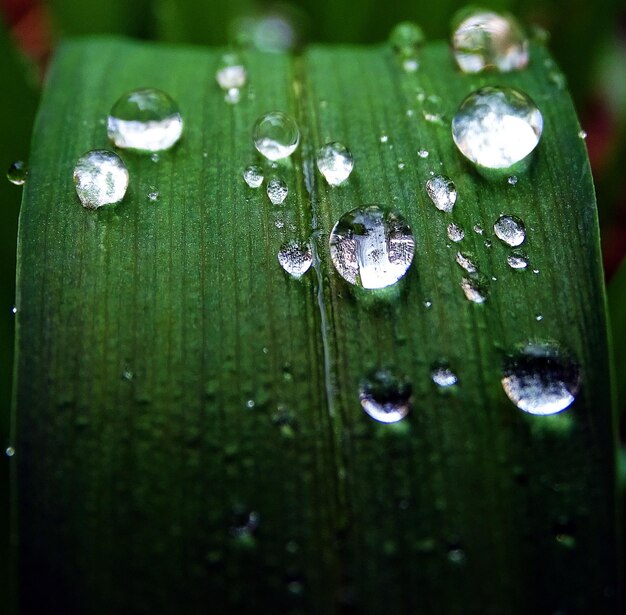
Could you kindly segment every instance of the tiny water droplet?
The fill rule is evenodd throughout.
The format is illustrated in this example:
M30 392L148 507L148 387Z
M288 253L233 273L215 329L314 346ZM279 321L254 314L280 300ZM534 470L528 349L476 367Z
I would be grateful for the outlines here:
M452 563L456 565L461 565L465 563L466 559L466 555L463 549L457 547L449 549L447 554L448 560Z
M458 12L453 21L454 29L452 36L452 45L456 61L462 71L466 73L474 73L489 69L494 69L501 72L508 72L525 68L529 62L528 41L522 29L518 23L512 16L479 9L466 9Z
M453 119L452 126L452 135L458 149L466 158L480 167L488 169L507 169L525 159L538 146L543 127L542 115L532 100L525 94L512 88L504 87L484 87L471 94L464 99Z
M128 170L118 155L106 150L92 150L79 158L74 169L73 178L77 194L84 208L94 209L104 206L121 202L125 195L128 186L129 178Z
M519 254L512 254L507 256L507 264L513 269L520 270L527 269L529 262L527 257L523 255Z
M586 131L581 129L578 133L578 137L583 140L585 140L586 139L588 135Z
M6 174L7 179L13 184L18 186L22 186L26 181L28 173L28 169L26 163L20 160L16 160L9 167Z
M476 234L483 235L484 231L482 227L479 225L474 225L473 228L473 230Z
M349 149L339 142L332 142L324 145L318 150L316 160L317 166L320 172L331 186L338 186L347 180L353 170L354 164L354 159Z
M359 388L359 397L362 408L371 418L383 423L392 423L397 422L405 418L411 409L411 399L412 389L410 384L405 378L399 378L387 370L381 369L374 372L361 381Z
M288 195L288 187L285 181L279 177L271 177L267 184L267 194L272 204L279 205L284 202Z
M450 223L447 227L447 233L448 237L451 241L458 242L464 239L465 235L464 230L460 226L455 223Z
M155 190L152 191L148 193L148 198L149 200L154 202L158 200L159 195L159 191Z
M246 85L247 77L247 72L241 57L236 53L228 53L223 55L216 71L216 80L220 88L226 91L233 89L239 90Z
M8 457L13 457L15 454L15 448L11 446L8 446L5 450L5 455Z
M578 366L568 354L552 342L534 342L528 344L518 353L506 359L501 384L508 398L520 409L528 413L538 415L551 415L565 410L574 402L580 386L580 370Z
M243 175L244 180L250 188L257 188L261 186L263 182L264 178L263 170L260 166L256 165L250 165L244 170Z
M157 153L153 153L150 157L152 162L156 163L159 162L160 158L159 154Z
M12 314L16 314L17 312L17 308L18 307L14 306L11 311L12 311Z
M224 95L224 99L227 104L235 105L239 103L241 99L241 90L238 88L229 88Z
M281 229L284 228L285 225L284 220L280 219L282 218L277 218L274 223L274 224L277 229Z
M540 322L543 321L544 318L542 314L537 314L535 318L536 320L536 321Z
M429 152L426 150L422 149L417 152L419 157L423 158L424 159L428 157L429 156Z
M425 120L432 123L441 124L443 119L443 115L441 110L442 104L442 99L436 95L430 95L424 99L423 104L422 113Z
M423 31L418 24L409 21L405 21L397 24L391 31L389 37L389 42L396 54L401 58L410 58L417 57L424 43L425 39Z
M496 235L501 241L512 247L516 247L524 243L526 237L525 226L522 220L513 215L502 215L496 222L493 227Z
M473 303L481 304L486 301L486 293L482 285L476 280L468 278L462 278L461 286L466 298Z
M279 111L275 111L266 114L258 118L253 128L252 136L255 147L262 155L271 161L274 161L288 157L295 151L299 143L300 137L299 129L294 119L284 113Z
M453 372L447 364L440 363L433 366L431 372L431 379L438 387L447 388L456 385L458 381L457 375Z
M426 190L429 197L438 209L447 213L451 212L457 200L457 191L454 183L448 176L437 175L429 179L426 184Z
M470 256L461 252L457 252L455 259L458 265L468 273L471 274L478 272L478 268L473 261Z
M381 143L387 143L389 138L388 135L383 133L380 137L379 139Z
M411 230L403 216L395 211L385 211L376 204L355 209L345 213L333 227L329 240L331 259L338 273L349 283L368 289L379 289L392 285L405 275L413 259L415 248L415 241Z
M518 183L518 179L517 176L513 175L511 176L509 176L507 180L510 185L515 185Z
M405 169L406 165L404 161L399 161L397 165L398 169L402 171L403 170Z
M248 409L252 409L255 407L255 403L253 399L248 399L246 402L246 406Z
M169 149L180 139L183 129L183 122L178 106L168 94L157 89L151 88L133 90L123 95L113 106L107 119L108 138L118 147L139 152L155 152Z
M134 373L129 369L125 369L122 373L122 378L127 381L132 381L134 377Z
M282 268L289 274L295 278L299 278L308 271L311 266L313 261L311 247L307 244L301 244L295 241L292 241L282 246L278 254L278 260Z
M540 270L536 268L532 270L533 274L538 275L540 274Z

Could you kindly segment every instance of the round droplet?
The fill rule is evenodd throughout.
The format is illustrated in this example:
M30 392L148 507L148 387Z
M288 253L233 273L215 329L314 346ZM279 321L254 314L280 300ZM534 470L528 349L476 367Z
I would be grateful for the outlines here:
M419 157L424 159L428 157L429 156L429 152L426 150L422 149L417 152Z
M432 381L438 386L442 388L448 388L457 384L458 380L456 374L452 371L448 365L442 364L437 364L432 368L431 375Z
M464 231L460 226L455 223L450 223L447 227L447 231L448 237L451 241L458 242L464 239L465 235Z
M85 208L94 209L104 206L121 202L125 195L129 181L129 173L123 162L117 154L106 150L92 150L78 159L74 171L73 177L78 197Z
M466 298L473 303L481 304L486 301L486 292L484 288L477 280L468 278L462 278L461 286Z
M268 181L267 188L267 194L272 204L279 205L283 203L288 195L288 186L282 178L278 177L273 177Z
M288 157L294 152L299 143L300 136L298 127L295 121L285 113L277 111L265 114L258 119L253 128L253 141L256 148L259 152L269 160L274 161Z
M522 244L526 238L525 226L522 220L514 216L508 215L503 215L498 219L494 225L494 232L499 239L511 247L516 247Z
M367 378L361 381L359 389L359 397L363 410L372 418L383 423L396 423L406 417L411 408L411 400L412 388L408 381L397 377L387 370L380 369L373 373Z
M456 255L455 259L458 265L468 273L473 274L479 272L477 267L470 256L459 251Z
M354 159L349 149L339 142L333 142L324 145L318 151L316 160L318 169L330 185L337 186L346 181L352 172L354 165Z
M307 272L311 266L313 261L311 247L307 244L303 245L295 241L292 241L282 246L278 254L278 260L281 266L287 273L296 278L300 278L303 274Z
M216 80L220 88L226 91L233 89L239 90L246 85L247 77L247 72L244 64L240 56L235 53L229 53L222 56L216 72Z
M15 448L12 446L8 446L5 450L5 455L8 457L13 457L15 454Z
M153 202L155 202L157 201L159 197L159 192L156 190L154 190L148 193L148 199Z
M587 133L585 130L581 129L578 133L578 137L583 140L587 139L588 134Z
M512 254L507 256L507 263L512 269L521 270L526 269L529 263L528 258L522 255L518 254Z
M158 89L148 88L134 90L122 96L114 105L107 120L108 138L118 147L139 152L155 152L169 149L180 139L183 129L183 122L177 105L171 97Z
M452 133L455 143L462 154L469 160L479 166L488 169L506 169L525 159L538 145L543 130L543 118L533 101L525 94L512 88L502 87L484 87L466 97L460 106L452 121Z
M257 188L261 186L264 179L264 175L263 170L260 166L256 165L250 165L244 170L243 175L244 180L249 187L253 188Z
M423 100L422 114L425 120L432 123L441 124L443 119L442 106L442 99L436 95L430 95Z
M508 177L508 179L507 180L510 185L516 185L518 181L518 180L517 176L513 176L515 175Z
M415 241L411 230L403 216L395 211L387 212L375 205L355 209L344 214L334 226L329 239L331 259L336 269L342 277L350 283L368 289L379 289L392 285L405 275L413 259L415 248Z
M398 23L391 31L389 38L389 42L398 58L402 60L413 59L416 63L425 40L425 36L420 26L413 22L406 21Z
M452 37L452 45L456 61L462 71L466 73L475 73L488 69L492 69L502 72L508 72L525 68L528 64L529 58L527 38L517 21L511 15L503 15L490 11L472 9L461 11L454 20L455 25Z
M27 165L24 161L18 160L11 164L7 171L6 177L11 183L15 185L22 186L26 181L28 173Z
M580 369L568 354L553 343L529 343L518 353L505 361L501 384L507 396L518 408L528 413L538 415L551 415L565 410L574 402L580 386Z
M429 179L426 184L426 190L429 197L438 209L448 213L452 211L457 199L457 191L454 183L449 177L438 175Z
M484 232L483 228L479 225L474 225L473 227L473 231L478 234L482 236Z

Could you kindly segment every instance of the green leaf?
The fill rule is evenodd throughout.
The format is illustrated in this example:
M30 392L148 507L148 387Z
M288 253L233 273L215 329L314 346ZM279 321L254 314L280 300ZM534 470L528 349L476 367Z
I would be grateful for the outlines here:
M626 262L622 264L608 286L608 301L611 329L613 360L615 371L615 383L617 391L617 398L620 410L623 412L626 406L626 350L625 346L626 340Z
M322 612L468 613L615 612L617 599L614 447L604 297L596 210L588 162L571 101L545 72L546 49L533 45L531 68L520 73L467 76L456 71L445 43L429 44L416 74L405 74L387 48L313 47L296 59L279 54L245 53L250 83L239 105L228 105L212 79L221 51L153 46L113 40L88 40L65 44L54 61L36 126L20 231L17 408L19 420L18 464L23 606L31 613L47 608L81 613L202 612ZM157 161L120 151L132 177L128 195L121 205L95 212L82 209L71 184L74 162L86 150L108 146L103 118L120 93L146 84L163 89L178 101L186 124L183 140ZM484 179L462 160L450 136L449 119L467 93L485 84L513 85L528 93L540 107L546 126L533 163L516 185ZM328 232L341 214L362 204L378 202L402 211L418 242L414 264L394 292L381 295L355 291L338 276L329 260ZM500 385L504 360L516 347L530 340L553 340L569 349L581 367L582 387L574 406L562 414L541 417L518 411ZM240 177L245 166L258 160L249 136L256 117L272 109L294 114L303 132L300 150L276 170L291 190L284 208L271 207L263 190L250 190ZM359 407L358 384L371 369L387 367L413 383L414 412L392 426L374 422ZM484 305L467 302L460 287L462 276L445 230L452 219L466 230L460 249L472 253L490 285ZM353 151L357 167L346 185L332 190L315 171L314 150L328 140L340 140ZM509 249L493 236L493 223L504 212L526 221L529 270L513 271L505 264ZM298 282L282 272L275 255L283 241L315 235L316 266ZM451 216L435 209L423 188L431 172L444 172L455 180L460 197ZM443 395L429 378L433 362L446 359L460 379L455 390ZM442 124L424 121L418 94L440 96Z

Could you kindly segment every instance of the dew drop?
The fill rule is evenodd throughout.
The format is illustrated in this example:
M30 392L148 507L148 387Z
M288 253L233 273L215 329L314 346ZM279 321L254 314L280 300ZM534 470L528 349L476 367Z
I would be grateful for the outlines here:
M284 113L279 111L275 111L264 115L258 118L253 128L252 136L255 147L263 156L272 161L274 161L288 157L294 152L299 143L300 136L299 129L294 119Z
M501 241L512 247L516 247L524 243L526 237L525 226L522 220L514 216L508 215L502 215L496 222L493 227L496 235Z
M478 9L467 9L459 12L454 20L454 30L452 36L452 46L456 61L461 70L466 73L475 73L488 69L492 69L501 72L508 72L525 68L529 62L528 41L522 29L516 20L511 15L502 15L495 12Z
M474 225L473 228L473 230L476 234L483 235L484 232L481 226L479 225Z
M581 129L578 133L578 137L583 140L585 140L586 139L588 135L586 131Z
M78 159L74 170L73 177L78 197L85 208L94 209L107 205L119 203L124 197L128 186L129 178L128 170L118 155L106 150L91 150Z
M244 180L250 188L257 188L261 186L263 182L264 178L264 174L262 168L257 165L250 165L244 170L243 175Z
M457 199L457 192L455 184L449 177L438 175L429 179L426 184L426 190L429 197L438 209L448 213L452 211Z
M428 157L429 156L429 152L427 150L423 150L423 149L417 152L419 157L423 158L424 159Z
M116 102L111 110L107 120L108 138L118 147L139 152L156 152L170 149L181 137L183 129L183 122L178 106L172 98L166 93L154 88L147 88L134 90L125 94Z
M457 547L455 548L450 548L447 554L448 560L453 564L457 565L461 565L465 563L466 559L466 555L463 549Z
M448 365L439 363L433 366L431 372L431 379L436 385L442 388L448 388L457 384L458 380L456 374L452 371Z
M509 184L514 186L515 185L518 183L518 179L517 176L513 175L511 176L509 176L507 180Z
M413 22L405 21L397 24L392 30L389 37L389 42L393 49L395 54L401 61L404 67L407 72L414 72L419 67L419 56L425 40L424 34L420 26Z
M8 457L13 457L15 454L15 448L12 446L8 446L5 450L5 455Z
M457 252L455 259L458 265L468 273L473 274L479 272L477 267L472 260L470 256L461 252Z
M379 139L381 143L387 143L389 138L388 135L383 133L380 137Z
M466 298L473 303L481 304L486 301L486 293L482 285L476 280L468 278L462 278L461 286Z
M442 99L436 95L430 95L424 99L423 103L422 114L425 120L431 123L442 124L443 116L441 109L442 105Z
M519 254L512 254L507 256L507 264L513 269L520 270L527 269L529 262L527 257L523 255Z
M240 56L235 53L228 53L223 55L216 71L216 80L220 88L226 91L233 89L239 90L246 85L247 77L247 72L244 64Z
M355 209L345 213L333 227L329 240L331 259L338 273L350 283L368 289L379 289L392 285L405 275L413 259L415 248L415 241L411 230L403 216L395 211L385 211L375 204Z
M525 94L512 88L502 87L484 87L466 97L460 106L452 121L452 133L456 146L466 158L480 167L488 169L507 169L526 158L538 145L543 130L543 118L533 101Z
M403 378L399 378L387 370L380 369L361 381L359 388L359 397L362 408L371 418L383 423L392 423L397 422L405 418L411 409L411 399L412 389L410 383Z
M153 202L155 202L157 201L159 196L159 192L156 190L154 190L148 193L148 199Z
M318 151L316 161L318 169L330 186L338 186L347 180L353 170L354 164L354 159L349 149L339 142L332 142L322 146Z
M288 195L288 187L285 181L279 177L271 177L267 184L267 194L272 204L279 205L284 202Z
M238 88L231 88L227 90L224 96L224 99L227 104L234 105L239 103L241 99L241 90Z
M278 260L282 268L289 274L295 278L299 278L308 271L311 266L313 261L311 247L307 244L302 244L292 241L283 245L278 253Z
M452 241L459 242L465 238L465 234L463 230L460 226L455 223L450 223L447 227L447 232L448 238Z
M528 413L538 415L551 415L565 410L574 402L580 386L580 371L578 366L567 353L551 342L528 343L519 353L505 360L501 384L507 396L518 408Z
M18 186L22 186L26 181L28 173L27 165L24 161L18 160L12 163L9 167L6 174L7 179L13 184Z

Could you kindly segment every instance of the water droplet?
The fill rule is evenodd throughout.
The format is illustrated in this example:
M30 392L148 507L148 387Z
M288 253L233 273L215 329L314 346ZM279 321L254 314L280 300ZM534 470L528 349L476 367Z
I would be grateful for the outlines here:
M244 180L249 187L253 188L257 188L261 186L264 179L263 171L261 167L257 165L250 165L244 170L243 175Z
M316 160L318 169L330 185L334 186L338 186L348 179L354 167L354 160L350 151L342 144L338 142L333 142L324 145L318 151Z
M397 422L406 417L411 408L411 397L412 389L410 383L404 379L397 377L387 370L380 369L374 372L367 378L361 381L359 388L359 397L363 410L372 418L383 423L392 423Z
M299 278L308 271L311 266L313 261L311 247L307 244L302 244L292 241L282 246L278 254L278 260L282 268L293 277Z
M543 118L533 101L525 94L512 88L502 87L485 87L465 97L453 119L452 126L453 139L459 150L466 158L480 167L488 169L507 169L525 159L538 145L543 130Z
M130 369L126 368L122 373L122 379L129 381L129 382L133 380L134 376L134 374Z
M473 230L476 234L483 235L484 232L481 226L479 225L474 225L473 228Z
M237 542L238 546L246 548L255 547L255 535L258 529L260 521L260 515L255 511L248 511L240 506L233 507L232 517L232 521L230 529L230 534Z
M429 197L438 209L448 213L452 211L457 199L457 191L454 183L449 177L438 175L429 179L426 184L426 190Z
M476 280L464 277L461 283L461 287L465 295L468 300L478 304L483 304L486 300L486 293L482 285Z
M460 565L465 563L466 559L466 555L463 549L456 547L449 549L447 554L448 560L452 563L456 565Z
M522 220L514 216L508 215L502 215L496 222L493 227L496 235L501 241L512 247L516 247L524 243L526 237L525 226Z
M423 150L423 149L417 152L419 157L423 158L424 159L428 157L429 156L429 152L427 150Z
M542 314L537 314L535 318L537 322L539 322L543 321L544 317Z
M239 103L241 99L241 90L238 88L231 88L226 91L224 97L224 101L228 104L234 105Z
M15 454L15 448L11 446L8 446L5 450L5 455L8 457L13 457Z
M507 264L513 269L520 270L527 269L529 262L527 257L523 255L519 254L512 254L507 256Z
M159 197L159 193L156 189L148 193L148 198L149 200L154 202L157 201L158 197Z
M392 30L389 37L389 41L396 55L401 61L406 72L414 72L419 66L419 55L425 39L423 31L416 23L407 21L398 23Z
M507 180L510 185L515 185L518 183L518 179L517 176L513 175L511 176L509 176Z
M153 153L150 157L151 161L155 163L159 162L160 158L159 154L157 153Z
M288 187L285 181L279 177L271 177L267 184L267 194L272 204L279 205L284 202L288 195Z
M255 407L255 403L253 399L248 399L246 402L246 406L248 409L252 409Z
M244 64L240 56L235 53L226 53L221 59L216 72L216 80L220 88L226 91L233 89L239 90L246 85L247 77L247 72Z
M388 135L383 133L380 137L379 139L381 143L387 143L389 138Z
M462 71L466 73L474 73L489 69L494 69L504 73L525 68L529 62L528 41L521 27L513 17L479 9L465 9L458 13L454 20L454 30L452 36L452 45L456 61Z
M447 388L456 385L458 381L456 374L452 371L448 365L440 363L433 366L431 373L431 379L438 387Z
M585 140L586 139L588 135L586 131L581 129L578 133L578 137L583 140Z
M404 161L399 161L397 165L398 169L402 171L403 170L405 169L406 165Z
M26 163L20 160L17 160L10 165L7 171L6 176L11 183L15 185L22 186L26 182L28 171Z
M127 189L129 180L128 170L118 155L106 150L91 150L78 159L75 167L73 176L77 194L82 204L86 208L94 209L106 205L119 203L123 199Z
M183 129L183 123L178 106L170 96L160 90L152 88L134 90L123 95L113 106L107 120L108 138L118 147L139 152L155 152L169 149L180 139Z
M458 265L468 273L472 274L479 272L477 267L468 255L461 252L457 252L455 259Z
M440 97L436 95L430 95L424 99L423 104L422 113L425 120L429 122L438 124L442 123L443 115L441 111L442 101Z
M529 343L516 355L506 359L501 384L507 396L518 408L528 413L538 415L551 415L565 410L574 402L580 386L580 369L569 355L554 344L549 342Z
M448 237L451 241L458 242L464 239L465 235L464 231L460 226L455 223L450 223L447 227L447 231Z
M430 309L432 306L432 301L431 301L427 299L425 300L424 300L423 304L426 309Z
M405 275L413 259L415 248L415 241L411 230L403 216L395 211L386 212L377 205L371 205L351 210L342 216L332 229L329 241L331 258L336 269L342 277L350 283L368 289L379 289L392 285Z
M299 129L294 119L282 112L276 111L264 115L258 118L254 126L252 135L254 144L257 150L269 160L274 161L288 157L294 152L299 143L300 136Z
M285 225L284 220L280 219L282 218L277 218L274 223L274 224L277 229L281 229L284 228Z
M12 314L16 314L17 312L18 311L16 306L14 306L11 311L12 311Z

